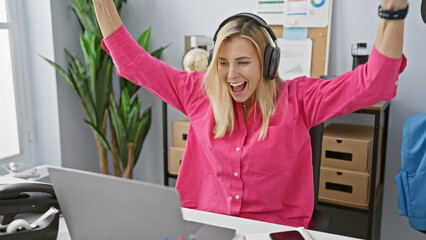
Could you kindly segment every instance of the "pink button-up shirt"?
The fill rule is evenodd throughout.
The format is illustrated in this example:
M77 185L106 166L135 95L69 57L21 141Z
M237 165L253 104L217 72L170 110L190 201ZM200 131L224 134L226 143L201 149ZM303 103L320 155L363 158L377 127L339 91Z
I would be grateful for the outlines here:
M312 216L314 197L312 163L309 129L314 126L328 119L343 115L384 100L389 100L396 95L397 82L399 73L403 71L406 61L404 57L400 59L389 59L373 49L368 63L357 68L330 81L303 77L281 83L279 96L275 112L270 120L267 136L263 141L257 141L261 127L261 116L252 112L245 123L241 104L234 101L235 121L234 131L222 138L217 139L212 132L214 125L212 109L209 100L202 87L204 73L180 71L153 57L138 46L122 25L118 30L103 40L104 49L112 56L119 75L145 88L186 115L191 121L185 150L176 186L181 198L181 205L185 207L293 226L307 226Z

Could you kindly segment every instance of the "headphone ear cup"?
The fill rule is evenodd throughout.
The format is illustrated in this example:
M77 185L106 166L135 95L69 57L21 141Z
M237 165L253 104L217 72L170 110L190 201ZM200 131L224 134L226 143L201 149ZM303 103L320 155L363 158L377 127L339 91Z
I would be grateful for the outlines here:
M267 46L267 48L265 50L264 56L263 71L263 75L264 77L269 79L269 74L271 59L271 55L273 54L273 50L274 50L272 46Z
M213 48L209 50L208 55L208 60L207 58L208 62L208 65L210 65L213 57Z
M278 68L280 61L280 57L281 51L279 47L277 47L273 49L270 62L269 65L268 78L272 80L275 79L275 78L277 74Z

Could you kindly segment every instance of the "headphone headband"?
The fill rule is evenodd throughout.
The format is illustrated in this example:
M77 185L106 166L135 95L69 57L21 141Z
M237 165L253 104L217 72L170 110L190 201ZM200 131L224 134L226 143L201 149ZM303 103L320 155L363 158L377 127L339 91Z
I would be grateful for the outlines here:
M219 26L213 37L213 42L215 42L217 37L218 33L223 26L229 22L235 19L245 17L249 19L251 19L255 21L260 25L266 29L274 42L278 39L272 30L267 24L266 21L257 15L253 14L254 13L242 12L244 13L239 13L229 17L224 20Z
M246 18L250 20L253 20L262 27L267 30L275 45L275 47L270 45L266 47L263 58L263 76L268 79L272 80L276 78L279 64L280 60L280 48L278 47L277 38L272 30L262 18L256 15L251 13L244 12L242 13L236 14L225 19L220 25L216 31L213 38L213 45L214 45L218 34L220 30L224 25L233 20L239 18ZM208 63L210 64L213 58L213 49L209 50Z

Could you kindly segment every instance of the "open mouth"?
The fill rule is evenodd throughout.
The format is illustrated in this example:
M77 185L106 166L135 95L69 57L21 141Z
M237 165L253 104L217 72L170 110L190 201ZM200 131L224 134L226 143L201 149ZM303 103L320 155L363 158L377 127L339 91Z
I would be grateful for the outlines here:
M247 85L247 81L243 81L245 82L235 83L229 83L233 92L238 93L243 91Z

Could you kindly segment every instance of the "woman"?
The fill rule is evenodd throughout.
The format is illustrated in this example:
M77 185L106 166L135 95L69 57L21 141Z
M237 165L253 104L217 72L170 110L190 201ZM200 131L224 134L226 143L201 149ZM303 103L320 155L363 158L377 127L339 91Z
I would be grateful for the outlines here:
M191 123L185 151L176 186L181 198L182 206L202 210L293 226L308 226L313 210L314 196L309 128L324 121L391 98L395 96L398 76L405 66L405 59L402 55L402 48L404 20L381 19L375 44L368 63L331 81L302 77L283 82L272 74L264 74L265 53L271 48L271 36L259 22L249 17L237 17L228 21L218 30L210 65L206 73L179 71L152 57L137 45L123 26L112 0L93 0L98 20L104 36L104 48L114 59L118 74L145 88L189 117ZM381 9L391 11L407 8L407 0L381 0Z

